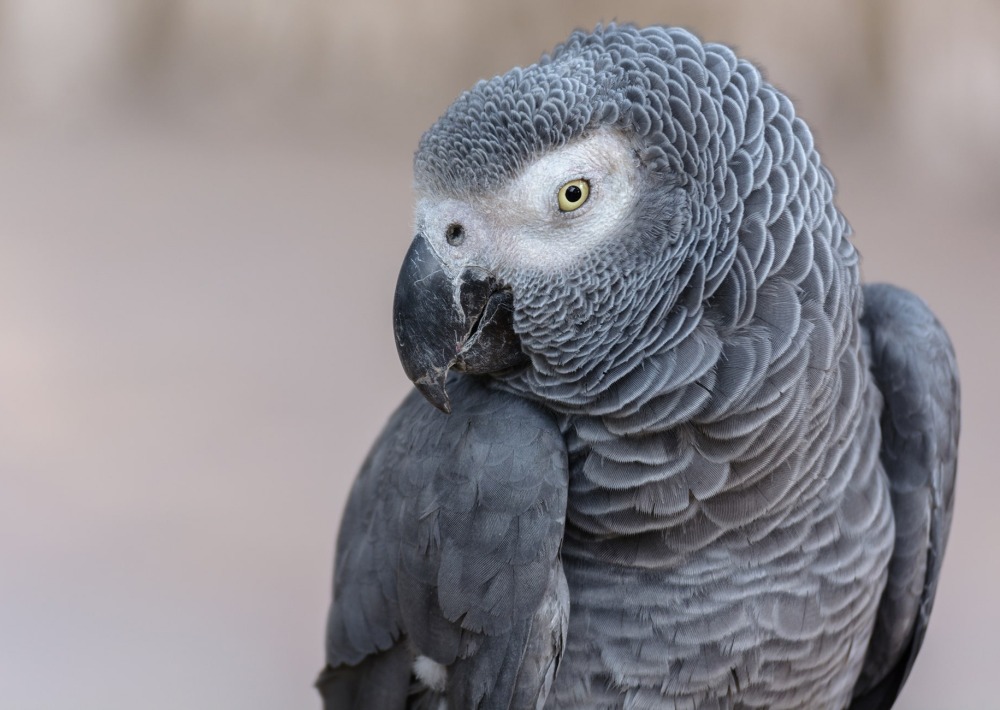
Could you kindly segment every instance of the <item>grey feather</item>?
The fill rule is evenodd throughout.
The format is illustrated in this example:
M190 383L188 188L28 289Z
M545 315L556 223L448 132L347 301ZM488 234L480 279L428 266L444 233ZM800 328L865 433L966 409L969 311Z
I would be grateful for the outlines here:
M513 303L506 344L517 342L528 364L448 381L455 412L449 421L411 397L389 424L355 485L340 535L325 680L341 694L364 685L359 674L389 674L403 653L428 655L448 667L448 707L647 708L888 708L911 667L927 625L949 526L958 430L957 369L945 332L914 298L886 287L869 288L864 312L857 253L809 128L786 97L729 49L673 28L607 25L572 37L538 63L478 84L458 99L422 138L415 160L418 244L441 274L487 272ZM535 208L554 197L559 183L524 184L534 168L609 135L613 140L561 179L593 179L593 211L572 216ZM614 152L613 170L628 173L627 209L600 222L602 193L601 152ZM451 292L427 300L450 309ZM433 344L447 356L464 342ZM459 224L463 240L446 237Z
M318 684L330 708L398 707L399 687L410 689L412 663L421 654L448 668L448 699L458 707L482 708L508 707L511 697L539 696L560 650L568 599L558 554L564 525L567 465L564 445L551 415L521 399L488 390L468 376L454 383L457 403L451 416L440 414L414 392L393 415L365 463L349 499L338 538L334 593L327 633L327 667ZM528 647L534 651L530 664L522 660Z
M925 635L936 592L953 510L960 412L956 357L945 331L924 303L913 294L882 284L865 288L865 309L863 320L873 358L873 372L885 401L882 417L883 440L881 457L889 480L897 538L886 585L852 710L864 710L890 707L911 670Z

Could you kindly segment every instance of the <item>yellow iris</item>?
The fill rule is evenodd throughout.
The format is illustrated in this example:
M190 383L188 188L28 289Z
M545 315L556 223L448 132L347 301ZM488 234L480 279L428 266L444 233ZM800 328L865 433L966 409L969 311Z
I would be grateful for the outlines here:
M558 190L558 201L559 209L564 212L574 211L583 205L588 200L590 189L588 181L584 179L578 179L566 183Z

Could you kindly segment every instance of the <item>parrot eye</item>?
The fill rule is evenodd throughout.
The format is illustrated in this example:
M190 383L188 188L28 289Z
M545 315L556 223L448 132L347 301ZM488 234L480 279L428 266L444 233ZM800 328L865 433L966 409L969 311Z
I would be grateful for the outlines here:
M590 186L588 181L584 179L578 179L566 183L558 190L558 205L561 212L570 212L575 210L582 206L588 199L590 191Z

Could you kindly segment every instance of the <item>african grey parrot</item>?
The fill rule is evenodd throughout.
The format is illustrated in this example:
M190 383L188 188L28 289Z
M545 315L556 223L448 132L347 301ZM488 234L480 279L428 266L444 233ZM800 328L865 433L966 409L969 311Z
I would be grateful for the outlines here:
M338 536L326 666L317 683L329 708L889 708L906 678L927 628L951 518L959 419L957 364L947 335L920 299L894 286L859 286L858 255L809 131L787 98L729 49L676 29L610 25L572 36L539 63L478 84L459 98L422 138L415 158L416 234L399 275L393 311L400 360L417 389L389 420L353 486Z

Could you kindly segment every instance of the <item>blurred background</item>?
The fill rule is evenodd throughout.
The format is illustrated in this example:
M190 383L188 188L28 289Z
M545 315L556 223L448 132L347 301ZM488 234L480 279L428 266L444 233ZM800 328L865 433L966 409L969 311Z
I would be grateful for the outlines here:
M732 44L793 97L839 182L840 205L855 228L866 278L906 284L927 299L953 335L964 381L964 419L957 512L935 612L925 647L898 708L994 708L1000 612L997 602L1000 479L993 479L990 434L1000 393L996 283L1000 261L1000 5L993 0L703 1L500 3L268 0L0 0L0 707L23 709L319 708L311 683L320 668L334 537L346 492L368 447L408 385L396 360L390 325L391 295L399 263L411 236L410 161L419 135L457 94L475 81L533 61L575 28L613 19L688 26L706 39Z

